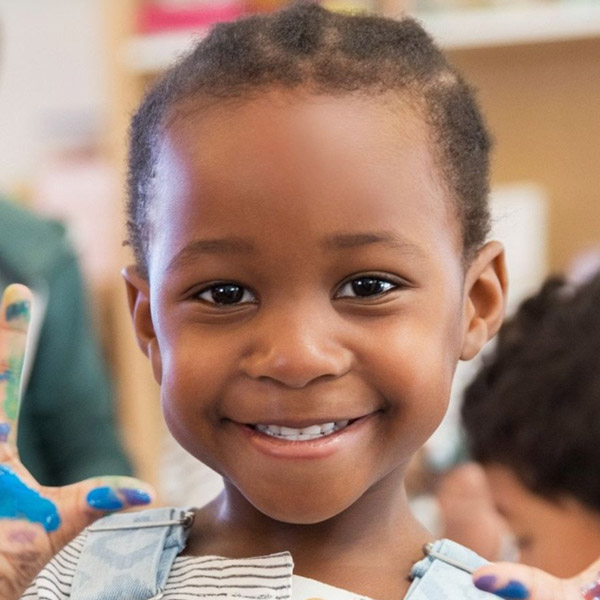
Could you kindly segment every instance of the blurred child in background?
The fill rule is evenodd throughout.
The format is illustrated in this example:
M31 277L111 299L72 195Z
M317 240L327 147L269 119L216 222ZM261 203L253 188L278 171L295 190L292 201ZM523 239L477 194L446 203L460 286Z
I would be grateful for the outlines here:
M472 456L484 466L493 498L498 510L507 520L515 534L522 562L562 577L575 575L600 555L600 290L600 273L577 288L561 279L550 279L536 296L524 302L517 313L501 330L495 349L476 378L466 391L462 414Z

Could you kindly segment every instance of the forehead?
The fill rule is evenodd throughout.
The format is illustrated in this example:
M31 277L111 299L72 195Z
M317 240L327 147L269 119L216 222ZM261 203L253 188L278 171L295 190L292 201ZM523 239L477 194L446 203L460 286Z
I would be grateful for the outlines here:
M155 190L151 214L151 247L160 239L176 252L177 240L165 240L168 231L188 231L193 223L215 234L240 235L254 227L263 228L277 220L276 229L288 237L298 231L317 233L328 228L352 228L352 224L376 227L402 226L432 230L450 239L456 252L460 252L460 236L453 203L445 189L425 123L414 108L396 97L322 96L298 92L268 92L242 103L227 101L175 117L162 136L158 160Z

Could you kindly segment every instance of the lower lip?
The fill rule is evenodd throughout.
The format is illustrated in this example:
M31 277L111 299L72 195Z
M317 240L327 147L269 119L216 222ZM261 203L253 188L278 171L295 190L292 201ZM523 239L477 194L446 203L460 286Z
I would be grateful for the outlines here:
M314 459L325 458L354 444L365 431L368 424L374 417L376 413L372 413L358 419L343 429L331 434L311 440L291 441L269 435L258 431L246 425L235 423L238 428L246 435L253 447L263 454L271 457L289 459Z

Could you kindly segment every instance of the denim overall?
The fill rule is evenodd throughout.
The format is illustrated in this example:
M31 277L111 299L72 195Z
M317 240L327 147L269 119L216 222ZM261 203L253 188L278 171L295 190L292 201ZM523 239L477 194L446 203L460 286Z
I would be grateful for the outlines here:
M160 600L174 560L185 546L193 516L191 510L178 508L162 508L136 513L115 514L105 518L90 527L71 587L71 599L76 600ZM425 557L413 566L410 576L412 583L404 600L490 600L496 597L476 589L471 582L470 572L487 562L471 551L449 540L438 540L424 548Z

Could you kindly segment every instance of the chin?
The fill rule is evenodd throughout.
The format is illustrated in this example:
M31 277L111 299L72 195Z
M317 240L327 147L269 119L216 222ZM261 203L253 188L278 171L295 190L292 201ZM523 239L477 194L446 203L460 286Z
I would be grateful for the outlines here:
M344 511L339 511L323 510L324 506L318 507L300 507L274 506L264 507L255 505L255 508L268 517L276 521L292 525L313 525L321 523L333 518Z
M339 515L349 508L357 500L347 496L340 498L321 493L317 490L312 490L308 493L298 494L281 493L259 498L244 494L246 498L259 512L276 521L293 525L313 525L327 521Z

